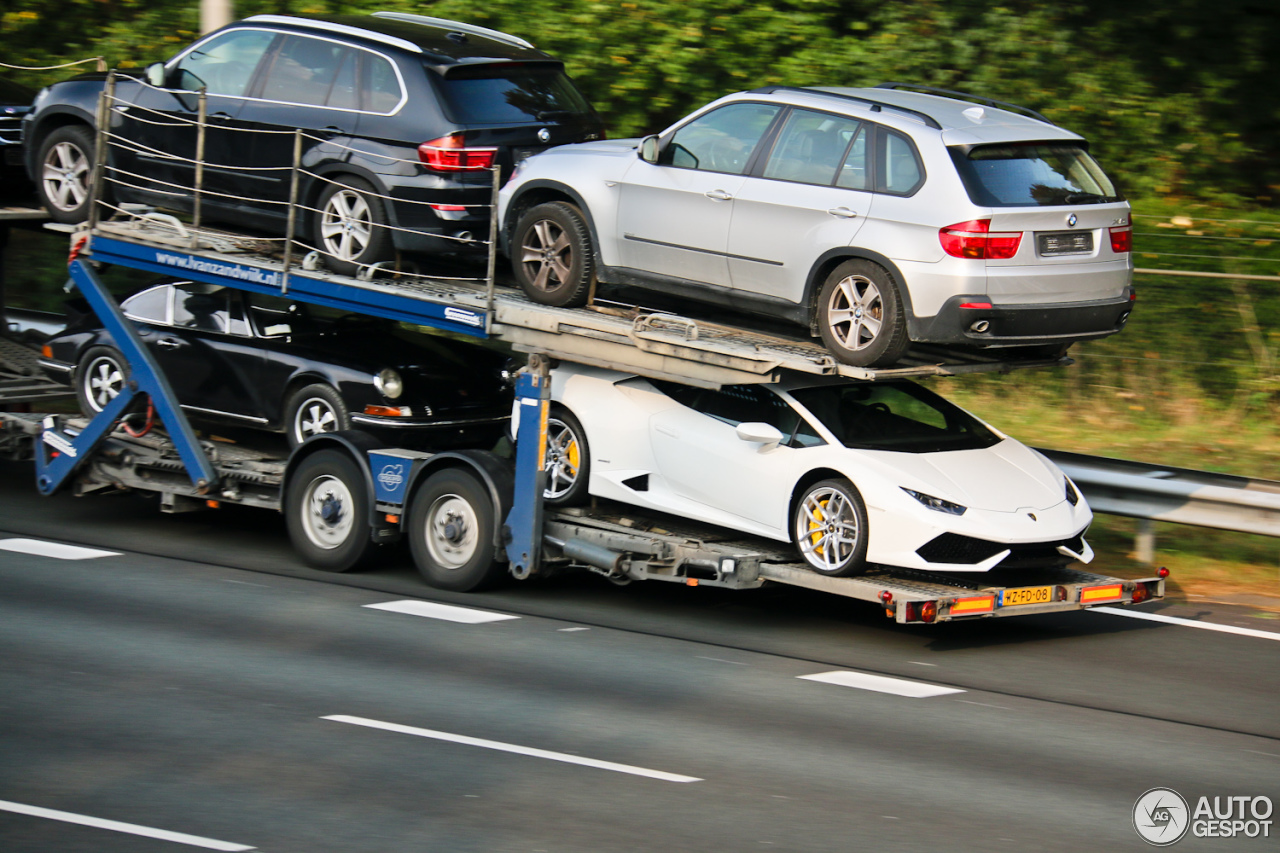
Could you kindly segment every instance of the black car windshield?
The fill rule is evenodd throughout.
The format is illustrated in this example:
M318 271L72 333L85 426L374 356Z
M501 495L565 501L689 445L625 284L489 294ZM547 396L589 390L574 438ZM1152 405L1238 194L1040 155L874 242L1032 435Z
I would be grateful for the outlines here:
M1079 144L1036 142L977 146L968 150L952 148L951 154L972 201L976 204L993 207L1071 205L1116 202L1123 198L1095 160Z
M532 122L547 122L592 115L592 107L557 65L541 65L505 64L463 67L451 70L445 79L442 88L450 117L459 123L472 124L526 124Z
M870 383L824 385L790 391L791 396L808 410L846 446L851 448L920 453L987 448L999 443L1002 438L966 412L926 389L909 382Z

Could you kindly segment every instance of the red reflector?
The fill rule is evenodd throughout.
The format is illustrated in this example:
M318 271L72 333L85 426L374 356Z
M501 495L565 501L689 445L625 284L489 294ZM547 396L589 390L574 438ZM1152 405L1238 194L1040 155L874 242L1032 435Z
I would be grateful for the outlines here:
M419 144L418 152L421 162L428 167L440 171L482 171L492 168L496 157L497 148L491 147L466 147L462 133L454 133Z
M969 302L960 304L960 309L981 310L991 310L993 306L988 302Z
M893 601L893 597L892 593L888 590L884 590L879 594L879 598L883 604L887 605Z
M920 611L920 616L921 620L927 623L931 623L935 621L937 617L937 601L929 601L922 604Z
M1157 571L1157 575L1159 578L1164 579L1168 577L1170 573L1166 567L1160 567Z
M440 212L464 212L468 209L466 205L448 204L430 204L429 206L433 209Z
M940 229L939 236L942 247L947 254L958 258L999 260L1012 258L1016 255L1023 235L1021 231L1007 232L990 232L990 219L981 219L954 224Z
M1135 585L1132 595L1132 603L1139 603L1145 600L1149 597L1149 591L1145 584L1140 583Z
M1120 227L1113 227L1109 229L1111 247L1113 252L1118 253L1126 253L1132 250L1132 226L1122 226Z

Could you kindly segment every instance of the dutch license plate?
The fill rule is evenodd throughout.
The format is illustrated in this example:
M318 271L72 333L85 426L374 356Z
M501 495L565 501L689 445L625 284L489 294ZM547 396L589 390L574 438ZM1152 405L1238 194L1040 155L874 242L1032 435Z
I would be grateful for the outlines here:
M1042 233L1038 235L1038 248L1041 256L1051 256L1093 253L1093 233L1089 231L1073 231L1071 232L1056 232Z
M1053 599L1053 586L1042 586L1038 587L1032 587L1009 589L1004 590L1002 598L1002 606L1011 606L1050 603Z

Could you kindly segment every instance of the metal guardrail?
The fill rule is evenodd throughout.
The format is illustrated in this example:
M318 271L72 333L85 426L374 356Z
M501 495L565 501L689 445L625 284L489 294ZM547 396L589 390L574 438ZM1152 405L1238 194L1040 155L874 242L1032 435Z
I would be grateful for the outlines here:
M1040 449L1076 483L1095 512L1133 517L1140 520L1137 545L1138 560L1149 563L1154 559L1154 522L1159 521L1269 536L1280 537L1280 482L1044 449Z

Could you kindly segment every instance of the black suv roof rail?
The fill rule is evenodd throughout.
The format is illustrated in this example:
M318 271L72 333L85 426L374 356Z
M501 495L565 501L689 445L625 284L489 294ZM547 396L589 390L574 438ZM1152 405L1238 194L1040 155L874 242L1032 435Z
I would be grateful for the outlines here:
M773 86L750 90L754 94L771 94L779 92L796 92L837 98L869 105L875 113L887 108L911 115L921 120L927 126L941 131L941 126L936 119L924 112L917 110L868 98L816 88L788 86Z
M969 100L979 104L1004 109L1019 113L1056 127L1055 123L1040 113L1027 107L955 90L907 83L887 82L878 85L873 88L899 90L909 90L923 93L944 95Z
M460 33L480 36L509 44L513 46L536 50L533 44L522 38L492 29L445 19L400 12L386 11L377 11L370 14L375 17L405 21Z

